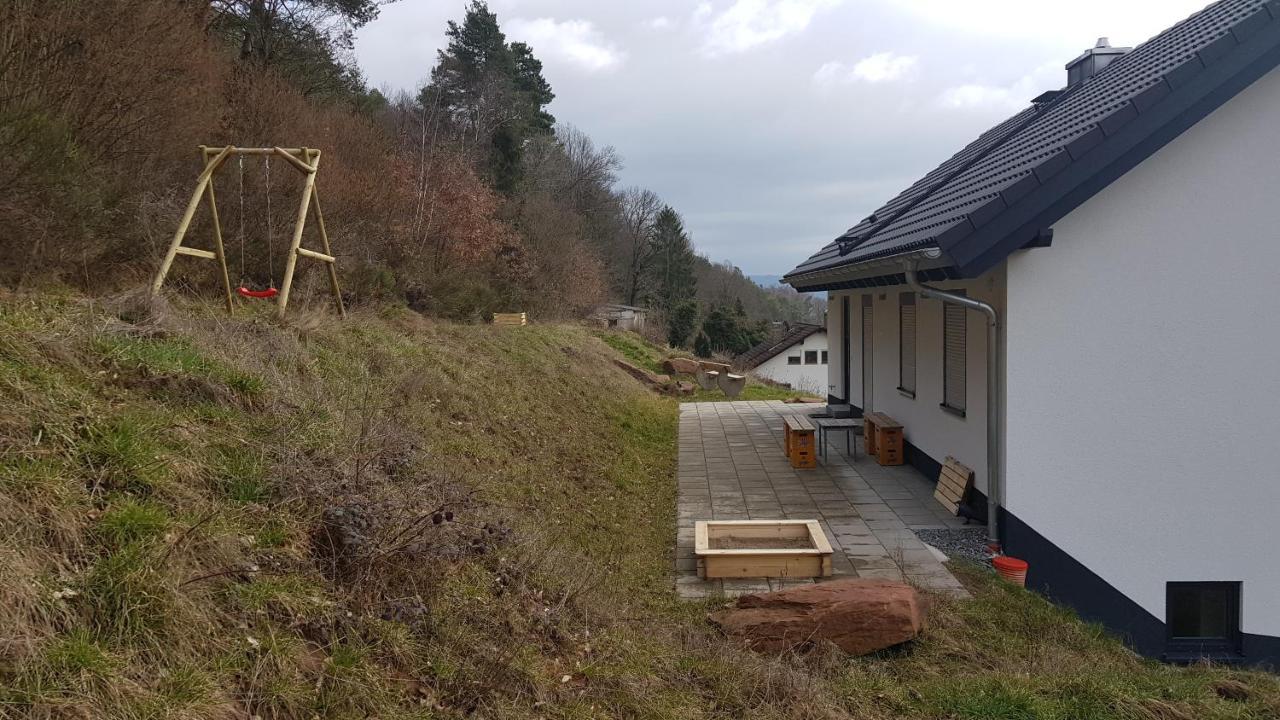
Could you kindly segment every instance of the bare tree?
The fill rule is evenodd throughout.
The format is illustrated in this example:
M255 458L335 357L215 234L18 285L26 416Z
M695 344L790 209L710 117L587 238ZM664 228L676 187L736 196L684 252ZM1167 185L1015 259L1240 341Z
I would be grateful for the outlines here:
M635 305L641 290L641 284L652 258L652 239L654 224L663 204L656 194L649 190L630 186L620 194L622 260L624 264L626 299L627 304Z

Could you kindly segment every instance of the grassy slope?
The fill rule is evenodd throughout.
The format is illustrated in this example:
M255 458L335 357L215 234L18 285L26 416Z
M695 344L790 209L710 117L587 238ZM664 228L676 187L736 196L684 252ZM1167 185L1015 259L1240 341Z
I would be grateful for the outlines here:
M927 635L909 648L853 661L822 651L802 657L758 657L725 643L701 621L705 606L678 604L669 593L674 507L675 403L647 393L609 363L613 351L585 330L567 327L492 328L429 323L403 311L358 314L345 323L305 317L281 328L260 313L229 321L202 307L107 312L74 298L0 297L0 584L0 717L453 717L473 711L482 717L1257 718L1280 715L1280 690L1274 677L1212 669L1176 669L1140 662L1103 634L1027 594L970 574L978 599L960 604L939 599ZM1220 700L1211 686L1230 675L1252 688L1247 703Z
M658 374L663 374L662 361L669 353L649 343L637 334L628 332L602 332L597 335L619 353L628 361L637 366ZM808 397L808 394L775 384L769 384L762 382L752 375L748 375L747 385L739 395L737 400L785 400ZM710 402L727 400L724 393L717 389L707 390L697 387L694 394L680 397L682 402Z

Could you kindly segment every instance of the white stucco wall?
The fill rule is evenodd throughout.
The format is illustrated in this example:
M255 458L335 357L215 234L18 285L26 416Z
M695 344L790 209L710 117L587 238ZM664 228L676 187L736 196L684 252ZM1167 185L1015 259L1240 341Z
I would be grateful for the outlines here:
M752 372L758 376L789 385L794 389L811 393L825 397L829 364L822 364L822 351L828 351L827 332L817 332L795 345L756 367ZM805 351L816 351L818 355L818 364L803 364ZM800 356L802 365L788 365L788 356Z
M986 325L983 317L973 312L967 313L967 405L965 417L959 417L940 408L943 398L943 304L939 301L917 297L917 358L916 391L914 399L899 392L899 294L909 289L904 285L869 291L850 291L851 374L853 402L867 409L885 413L904 425L905 439L941 463L950 454L975 470L977 487L986 492ZM1003 265L987 275L972 281L930 283L945 290L965 289L971 297L989 302L1002 309L1004 302ZM869 409L863 401L862 380L862 296L871 294L873 305L872 370L874 381ZM833 359L828 383L841 386L840 369ZM841 292L831 294L830 308L836 308ZM834 334L832 346L841 345ZM838 319L831 327L839 331Z
M1007 508L1163 622L1166 581L1243 581L1243 630L1280 636L1280 561L1272 555L1280 541L1280 460L1274 451L1280 438L1280 280L1280 71L1273 71L1058 223L1051 248L1019 252L1008 262L1007 365Z

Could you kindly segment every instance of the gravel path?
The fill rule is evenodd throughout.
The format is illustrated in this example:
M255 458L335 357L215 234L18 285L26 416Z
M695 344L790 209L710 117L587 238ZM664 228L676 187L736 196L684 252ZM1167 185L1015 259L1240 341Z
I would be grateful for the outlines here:
M987 565L986 542L986 527L973 527L957 529L923 529L914 531L920 540L940 550L950 558L960 558Z

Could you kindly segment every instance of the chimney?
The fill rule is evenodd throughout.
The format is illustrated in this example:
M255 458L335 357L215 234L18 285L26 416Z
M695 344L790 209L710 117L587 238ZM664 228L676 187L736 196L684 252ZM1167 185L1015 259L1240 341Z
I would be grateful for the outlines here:
M1100 37L1094 47L1086 51L1065 66L1068 72L1068 87L1074 87L1086 81L1097 74L1113 61L1130 51L1131 47L1112 48L1107 37Z

